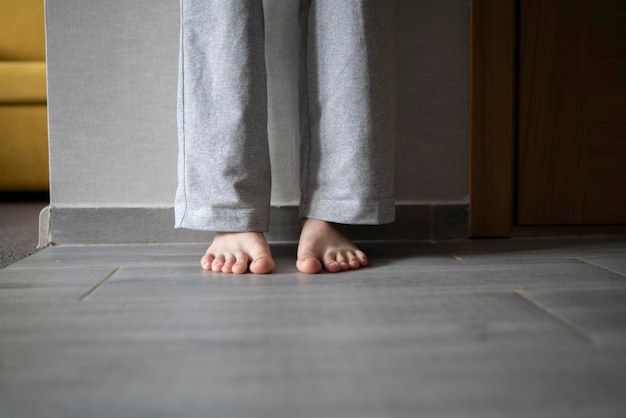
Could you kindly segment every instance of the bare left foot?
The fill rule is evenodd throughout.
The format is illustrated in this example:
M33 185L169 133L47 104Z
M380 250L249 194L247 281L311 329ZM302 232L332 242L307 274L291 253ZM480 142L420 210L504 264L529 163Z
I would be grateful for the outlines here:
M304 222L298 247L297 263L296 263L298 270L304 273L318 273L324 268L329 272L334 273L354 269L367 266L368 262L367 256L361 251L344 235L334 226L330 223L314 219L306 219Z
M271 255L270 247L265 238L263 233L257 232L216 232L213 242L204 255L201 260L201 265L203 269L226 273L242 274L248 271L259 274L264 274L271 273L274 269L275 263Z

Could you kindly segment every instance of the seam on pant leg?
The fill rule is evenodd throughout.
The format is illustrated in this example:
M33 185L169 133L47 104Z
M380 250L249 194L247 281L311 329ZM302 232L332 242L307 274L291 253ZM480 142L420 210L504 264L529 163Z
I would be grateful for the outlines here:
M180 75L180 102L181 110L180 108L182 151L183 190L184 209L180 219L180 225L184 223L188 208L187 187L186 141L185 94L185 79L184 74L185 66L184 35L184 0L180 0Z
M310 46L309 42L310 32L310 17L311 1L302 0L300 13L304 15L299 16L300 24L300 65L301 67L300 74L302 86L300 88L300 96L301 105L306 109L300 109L300 123L306 123L305 127L306 129L305 137L301 136L301 149L300 162L301 166L300 175L300 182L301 200L307 201L309 198L310 185L309 187L310 169L311 141L312 136L311 131L310 104L310 73L308 65L309 61ZM301 134L304 130L301 127ZM303 111L306 110L306 115Z

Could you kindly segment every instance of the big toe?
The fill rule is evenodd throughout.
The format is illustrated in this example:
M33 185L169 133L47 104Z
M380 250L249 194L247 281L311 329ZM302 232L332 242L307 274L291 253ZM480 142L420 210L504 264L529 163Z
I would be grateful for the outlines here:
M267 274L273 272L275 266L275 262L271 258L267 257L261 257L256 259L251 263L249 268L251 273L260 274Z
M306 273L312 274L319 273L322 269L322 265L320 261L316 258L311 256L305 256L298 258L296 265L299 271Z

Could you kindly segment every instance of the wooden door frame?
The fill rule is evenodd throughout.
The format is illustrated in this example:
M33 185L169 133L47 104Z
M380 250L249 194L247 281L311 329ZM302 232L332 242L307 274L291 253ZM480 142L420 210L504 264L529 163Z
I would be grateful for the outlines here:
M515 118L516 13L516 0L470 0L469 69L469 125L468 130L470 225L470 237L510 237L513 231L514 217Z

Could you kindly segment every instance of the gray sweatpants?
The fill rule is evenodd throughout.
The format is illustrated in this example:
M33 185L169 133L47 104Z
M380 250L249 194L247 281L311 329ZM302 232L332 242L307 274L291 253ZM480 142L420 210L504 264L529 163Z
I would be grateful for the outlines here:
M351 224L379 224L393 222L395 215L393 195L394 119L394 85L390 0L300 0L300 51L301 201L301 217ZM216 231L268 231L271 181L267 126L267 99L264 45L264 21L262 0L181 0L181 33L178 108L179 146L178 185L175 208L177 227Z

